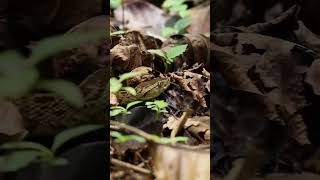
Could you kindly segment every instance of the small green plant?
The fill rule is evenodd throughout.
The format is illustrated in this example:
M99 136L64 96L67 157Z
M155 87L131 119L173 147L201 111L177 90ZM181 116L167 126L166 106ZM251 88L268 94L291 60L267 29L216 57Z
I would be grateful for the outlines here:
M162 32L162 35L165 37L170 37L172 35L176 34L180 34L184 32L185 28L187 28L192 22L192 20L188 18L183 18L179 20L178 20L173 27L165 27Z
M159 49L152 49L146 50L150 53L158 55L164 58L165 59L167 64L169 64L173 63L174 58L178 56L183 54L186 50L188 46L189 45L185 44L183 45L179 45L171 48L166 52L163 51Z
M168 105L164 100L156 100L152 102L147 102L145 103L147 107L148 108L149 108L157 112L158 114L162 112L165 113L169 112L165 109L169 106Z
M131 112L129 110L131 107L142 102L143 101L134 101L129 103L125 106L127 107L125 108L121 106L115 106L111 107L110 116L116 116L120 114L131 114Z
M185 17L191 12L189 11L187 4L184 3L192 0L165 0L163 4L162 3L162 8L174 14L178 14L181 18L175 23L173 27L165 27L162 31L162 33L163 37L167 38L168 37L175 34L179 34L183 33L188 26L192 23L192 20Z
M116 138L115 142L118 143L124 143L128 141L133 141L131 140L136 141L141 143L145 143L146 142L145 138L141 137L142 136L132 135L124 135L117 131L111 131L110 134L112 137Z
M16 171L27 166L33 162L46 162L50 165L64 165L68 163L66 159L62 158L56 157L56 153L59 148L68 141L74 138L84 134L90 132L100 129L104 127L103 125L85 125L66 130L60 133L55 137L52 145L50 149L38 143L30 142L26 141L18 142L11 142L3 144L0 147L1 150L8 151L8 153L0 157L0 172L9 172Z
M110 7L111 9L115 9L120 6L123 2L123 0L110 0Z
M115 142L118 143L124 143L128 141L136 141L141 143L145 143L146 141L147 140L143 137L136 135L124 135L117 131L111 131L110 134L112 137L116 138ZM156 135L150 135L149 137L151 141L161 144L168 144L180 142L187 142L188 140L188 138L186 137L179 136L172 138L160 137Z
M162 8L163 8L170 11L171 12L177 13L180 15L178 16L184 17L188 15L189 13L189 12L187 4L184 3L192 0L165 0L163 4L162 3Z

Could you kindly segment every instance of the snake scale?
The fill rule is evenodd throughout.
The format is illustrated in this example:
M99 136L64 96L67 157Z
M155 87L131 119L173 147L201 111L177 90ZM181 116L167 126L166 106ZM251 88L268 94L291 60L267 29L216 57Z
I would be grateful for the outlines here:
M80 83L79 87L83 94L85 102L81 108L76 108L68 104L64 99L57 95L52 93L36 93L14 100L13 102L18 108L24 120L25 127L29 132L29 136L51 136L65 129L79 125L86 124L102 124L106 123L107 101L107 95L109 91L107 75L107 68L101 68L88 76L85 80Z

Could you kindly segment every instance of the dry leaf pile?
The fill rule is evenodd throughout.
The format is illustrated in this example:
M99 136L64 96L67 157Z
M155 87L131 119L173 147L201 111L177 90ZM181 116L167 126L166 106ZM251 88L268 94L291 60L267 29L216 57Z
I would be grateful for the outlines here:
M266 173L281 171L298 172L306 170L314 171L319 173L319 162L310 160L311 154L318 151L319 141L317 133L320 127L318 122L319 114L316 107L319 103L318 79L319 45L318 35L313 33L305 24L302 17L306 14L303 6L291 4L286 1L280 1L270 5L261 12L262 16L253 17L251 13L245 14L238 13L245 8L252 13L261 6L251 1L244 2L240 1L236 3L218 1L217 7L230 5L234 7L232 12L217 21L211 44L214 60L212 64L213 70L212 97L212 117L214 137L213 145L214 149L214 166L216 174L225 175L231 167L233 160L245 156L251 156L246 153L248 149L248 144L254 144L264 151L265 160L259 172ZM215 8L215 13L219 14L219 8ZM282 11L278 12L276 7L281 7Z

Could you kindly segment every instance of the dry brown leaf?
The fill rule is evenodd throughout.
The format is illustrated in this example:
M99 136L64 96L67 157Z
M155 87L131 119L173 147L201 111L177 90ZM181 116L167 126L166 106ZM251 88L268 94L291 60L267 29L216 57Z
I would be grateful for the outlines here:
M1 119L0 124L0 137L1 141L14 138L16 140L20 140L24 138L28 132L24 127L24 125L22 117L19 111L15 105L9 102L4 101L0 101L0 115Z
M162 9L159 8L148 2L144 1L136 0L138 1L132 1L128 3L125 4L124 9L124 13L122 7L117 8L114 12L115 17L118 21L122 22L123 18L123 13L124 15L124 21L126 22L126 26L128 29L137 30L141 31L148 35L156 37L162 39L162 31L160 30L164 29L166 21L167 21L168 17L166 17Z

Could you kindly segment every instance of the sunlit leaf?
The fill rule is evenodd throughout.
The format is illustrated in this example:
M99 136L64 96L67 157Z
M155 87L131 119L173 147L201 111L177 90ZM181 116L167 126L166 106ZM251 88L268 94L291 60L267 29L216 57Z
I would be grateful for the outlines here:
M192 22L192 20L187 18L183 18L179 20L175 23L174 28L179 31L183 30L184 29L189 26Z
M118 31L110 33L110 36L114 36L121 35L126 33L126 31Z
M168 58L171 59L172 59L182 54L186 51L188 45L186 44L184 45L180 45L170 48L167 53L166 52Z
M133 141L131 140L136 141L141 143L145 143L146 142L145 138L141 137L142 136L132 135L122 135L120 132L116 131L111 131L110 134L112 137L116 138L115 142L118 143L123 143L129 141Z
M172 35L180 33L174 28L170 27L165 27L162 32L162 36L164 37L168 37Z
M110 7L111 9L115 9L121 5L123 0L110 0Z
M111 93L115 93L119 91L122 87L122 85L121 81L120 81L117 79L113 77L111 78L110 79L110 89Z
M110 115L111 117L116 116L124 112L126 110L120 109L114 109L110 111Z
M126 109L128 109L135 105L136 105L142 102L143 101L134 101L129 103L128 103L126 107Z
M167 58L165 54L162 50L158 49L150 49L146 51L150 52L149 53L158 55L166 59Z
M167 138L161 137L158 142L159 143L164 144L173 143L180 142L184 142L188 141L188 138L186 137L176 136L178 137L171 138Z

